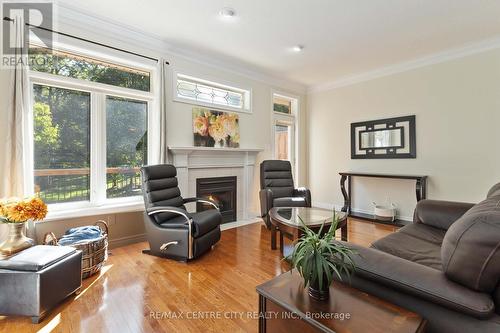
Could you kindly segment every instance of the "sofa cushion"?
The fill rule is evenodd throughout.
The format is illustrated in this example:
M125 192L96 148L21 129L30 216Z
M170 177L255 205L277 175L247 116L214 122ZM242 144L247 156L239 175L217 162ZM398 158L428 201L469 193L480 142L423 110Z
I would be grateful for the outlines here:
M444 237L446 232L445 230L441 229L422 224L417 224L413 223L405 226L399 229L398 232L403 233L421 240L430 242L441 246Z
M498 183L492 187L489 191L487 195L487 198L495 196L500 195L500 183Z
M373 249L360 246L350 243L342 243L358 252L353 257L355 265L355 277L363 278L388 287L393 290L402 292L470 316L483 319L491 318L496 307L490 294L478 292L447 279L442 271L434 269ZM384 298L383 294L378 296Z
M434 228L420 224L411 224L400 229L400 230L374 242L371 247L387 253L410 261L436 269L441 270L441 263L440 254L442 237L444 236L444 231L437 228Z
M500 277L500 195L493 195L473 207L449 228L444 238L441 251L443 270L448 278L464 285L474 290L491 293L499 283Z
M427 199L425 200L421 200L417 203L414 215L414 222L446 230L457 220L467 212L467 211L475 205L471 203L452 202L450 201L432 200Z

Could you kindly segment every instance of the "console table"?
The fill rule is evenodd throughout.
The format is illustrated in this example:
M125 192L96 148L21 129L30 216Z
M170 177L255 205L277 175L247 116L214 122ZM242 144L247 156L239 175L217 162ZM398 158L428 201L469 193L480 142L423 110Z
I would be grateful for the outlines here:
M344 205L341 211L347 212L352 217L368 220L376 222L393 224L401 226L407 224L407 221L399 220L395 220L393 223L376 220L373 215L361 213L356 213L351 211L352 194L351 181L353 177L359 177L382 178L392 179L415 180L416 182L416 198L417 202L423 199L426 199L427 192L426 188L427 184L427 176L421 175L407 175L385 174L356 173L350 172L339 172L341 177L340 182L341 189L344 199ZM345 185L347 179L347 190Z

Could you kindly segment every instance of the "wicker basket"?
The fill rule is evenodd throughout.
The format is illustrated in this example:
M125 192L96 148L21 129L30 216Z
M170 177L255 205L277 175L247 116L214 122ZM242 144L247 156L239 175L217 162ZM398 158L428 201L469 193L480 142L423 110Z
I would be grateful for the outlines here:
M108 231L109 231L107 223L103 221L99 221L94 224L99 227L103 233L102 236L97 239L88 242L72 245L71 246L81 251L82 251L82 278L85 279L99 272L108 257ZM53 233L51 231L44 236L44 245L58 245L57 239Z

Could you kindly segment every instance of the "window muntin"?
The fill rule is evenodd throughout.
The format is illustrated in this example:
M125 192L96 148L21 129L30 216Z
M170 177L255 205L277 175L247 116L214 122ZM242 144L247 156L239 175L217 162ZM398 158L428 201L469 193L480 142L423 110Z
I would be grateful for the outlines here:
M148 158L147 122L148 106L148 102L116 97L106 96L106 146L107 144L106 192L107 198L115 198L135 196L141 195L141 186L140 167L147 164Z
M176 81L175 96L180 99L197 102L201 105L212 105L216 107L223 107L232 109L249 110L250 91L220 84L180 74L176 74Z
M35 193L39 193L40 197L47 203L58 203L90 200L90 130L91 102L90 93L36 84L33 87L34 102L33 106L34 154L34 175Z
M150 92L151 88L151 74L148 72L95 59L88 57L80 56L72 53L53 50L37 47L30 47L30 69L34 71L47 73L56 75L106 84L114 86L132 89L146 92Z

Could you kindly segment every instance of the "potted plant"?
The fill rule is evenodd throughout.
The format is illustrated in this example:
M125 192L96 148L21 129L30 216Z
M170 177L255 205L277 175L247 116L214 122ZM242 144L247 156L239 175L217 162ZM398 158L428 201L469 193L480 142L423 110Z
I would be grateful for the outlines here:
M0 256L9 256L32 246L35 242L30 238L26 237L24 233L25 225L28 220L38 221L44 219L47 213L47 205L40 199L36 197L35 198L20 200L22 199L10 199L0 201L0 223L6 224L9 228L7 239L0 244Z
M332 242L335 238L335 233L339 220L334 211L333 219L329 229L325 234L323 231L324 223L317 233L307 227L301 219L304 235L297 242L291 255L291 261L292 267L297 269L304 281L304 287L308 286L308 293L314 299L323 301L329 299L329 289L335 274L342 281L344 273L349 279L355 268L352 256L356 252L340 242Z

